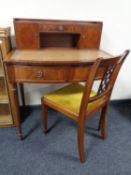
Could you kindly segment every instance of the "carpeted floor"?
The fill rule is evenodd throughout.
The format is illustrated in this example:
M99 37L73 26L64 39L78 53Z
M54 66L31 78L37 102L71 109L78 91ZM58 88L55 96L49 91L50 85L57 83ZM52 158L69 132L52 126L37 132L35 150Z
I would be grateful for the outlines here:
M96 116L88 122L87 121L85 136L85 145L87 157L86 163L80 164L77 149L77 136L76 123L73 121L64 117L64 115L56 112L50 109L48 111L49 120L49 124L50 132L46 135L42 132L41 121L41 112L40 107L29 108L26 111L22 110L24 116L28 115L29 117L24 121L22 125L25 137L24 141L20 141L16 135L16 129L0 129L0 175L131 175L131 101L124 103L115 103L111 104L108 112L107 129L108 133L107 138L104 142L100 137L100 133L91 128L97 128L98 120L98 115Z

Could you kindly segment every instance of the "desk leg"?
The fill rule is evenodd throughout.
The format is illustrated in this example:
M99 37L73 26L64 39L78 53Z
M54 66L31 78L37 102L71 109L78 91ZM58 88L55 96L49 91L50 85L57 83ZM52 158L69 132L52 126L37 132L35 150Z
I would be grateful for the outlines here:
M9 91L10 98L11 102L11 109L13 117L14 123L17 129L18 129L17 133L18 131L18 135L21 141L23 138L23 137L21 125L20 116L19 105L18 98L17 87L16 83L8 83Z
M19 83L20 91L22 104L25 108L25 103L24 90L24 84L23 83Z

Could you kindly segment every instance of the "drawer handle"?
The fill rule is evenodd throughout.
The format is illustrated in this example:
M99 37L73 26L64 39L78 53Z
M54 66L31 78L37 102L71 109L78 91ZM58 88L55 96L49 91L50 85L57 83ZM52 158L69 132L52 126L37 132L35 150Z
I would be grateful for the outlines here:
M84 35L82 35L82 38L85 39L87 37Z
M62 25L58 27L59 31L63 31L64 29L64 25L63 27Z
M40 70L36 72L36 77L39 78L43 77L43 71Z

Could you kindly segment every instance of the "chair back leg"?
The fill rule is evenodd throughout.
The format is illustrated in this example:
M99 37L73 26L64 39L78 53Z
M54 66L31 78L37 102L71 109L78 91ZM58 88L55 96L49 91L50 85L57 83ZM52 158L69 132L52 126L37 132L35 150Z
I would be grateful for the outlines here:
M106 137L106 118L107 114L106 116L108 108L109 104L108 106L109 103L107 103L102 109L100 118L99 127L101 131L101 135L102 139L105 139Z

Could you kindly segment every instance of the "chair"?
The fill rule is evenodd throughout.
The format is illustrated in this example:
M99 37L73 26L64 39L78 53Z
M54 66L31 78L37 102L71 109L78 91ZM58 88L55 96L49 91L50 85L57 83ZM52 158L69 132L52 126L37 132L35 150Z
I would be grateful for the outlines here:
M104 59L98 58L94 63L90 64L87 65L87 69L89 69L89 71L87 77L85 81L85 86L82 85L77 82L71 84L67 86L50 93L41 98L42 103L43 123L43 127L46 134L47 130L47 106L52 108L58 111L63 113L70 118L78 122L78 134L77 132L78 138L78 149L79 153L80 161L83 162L85 161L84 146L84 131L86 119L87 119L94 116L92 115L97 112L97 111L101 109L101 114L99 124L99 130L101 130L101 135L102 139L106 139L106 115L109 103L110 98L113 88L115 82L120 69L125 59L129 53L129 50L126 50L122 55L114 57L108 59ZM98 89L96 92L92 90L93 84L96 79L99 79L100 81Z

